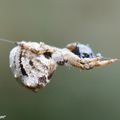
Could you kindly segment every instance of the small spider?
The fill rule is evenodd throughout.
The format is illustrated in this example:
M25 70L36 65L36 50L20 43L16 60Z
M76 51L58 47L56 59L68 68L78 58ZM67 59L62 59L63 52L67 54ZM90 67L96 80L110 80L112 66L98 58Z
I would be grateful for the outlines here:
M10 52L9 59L10 67L14 75L14 76L17 80L20 83L24 86L34 91L38 91L41 88L45 87L50 81L50 80L58 65L68 65L73 66L79 68L83 70L88 70L93 68L100 67L105 65L110 64L116 61L118 59L106 59L99 53L95 55L93 51L89 45L85 45L80 43L72 43L68 44L65 48L59 48L52 46L46 44L42 42L39 43L35 42L27 42L23 41L15 43L15 42L5 39L0 39L0 41L11 43L16 45Z
M50 79L52 76L57 67L57 65L71 65L78 68L85 70L87 70L91 69L95 67L99 67L105 65L115 62L117 59L104 60L103 57L95 55L90 47L85 45L76 43L72 43L67 45L66 48L59 48L45 44L42 42L39 43L35 42L29 42L21 41L23 42L18 42L16 47L11 50L10 55L10 68L11 68L14 75L22 84L28 88L33 90L36 91L42 87L45 87L50 81Z

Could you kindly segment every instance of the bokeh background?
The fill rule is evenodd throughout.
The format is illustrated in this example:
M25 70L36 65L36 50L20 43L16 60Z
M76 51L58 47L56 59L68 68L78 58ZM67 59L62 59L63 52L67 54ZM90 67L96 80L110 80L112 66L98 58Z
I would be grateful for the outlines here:
M120 120L120 63L119 61L115 63L101 68L97 68L89 71L81 71L77 69L66 67L59 67L52 78L51 83L43 89L36 93L22 87L17 83L12 74L9 67L9 54L10 50L15 46L8 43L0 42L0 115L6 115L6 120L50 120ZM95 52L101 52L103 56L107 57L116 58L120 58L120 0L0 0L0 38L8 39L14 41L19 41L23 40L30 41L42 41L46 43L60 47L64 47L67 43L74 42L78 41L85 44L90 44Z

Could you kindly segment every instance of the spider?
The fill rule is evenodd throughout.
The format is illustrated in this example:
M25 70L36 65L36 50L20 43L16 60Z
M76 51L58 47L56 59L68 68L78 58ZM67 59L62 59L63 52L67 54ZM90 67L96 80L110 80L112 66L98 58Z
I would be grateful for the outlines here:
M37 91L37 90L46 86L50 81L50 79L52 76L57 67L57 65L70 65L79 68L83 70L88 70L93 68L96 67L104 66L105 65L110 64L116 61L118 59L114 59L104 60L102 56L98 55L100 56L95 55L90 47L79 43L72 43L68 44L65 48L59 48L52 46L46 44L42 42L39 43L35 42L29 42L21 41L23 42L18 42L16 47L15 47L11 50L9 58L10 58L10 67L14 75L14 77L26 87L33 90L33 91Z

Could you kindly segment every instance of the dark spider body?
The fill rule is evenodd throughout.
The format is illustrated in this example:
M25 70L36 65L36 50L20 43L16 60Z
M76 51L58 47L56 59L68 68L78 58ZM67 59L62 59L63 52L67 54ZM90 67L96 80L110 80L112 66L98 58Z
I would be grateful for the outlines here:
M80 43L75 43L71 44L68 44L70 45L66 47L71 50L73 53L81 58L95 58L96 57L89 45L85 45Z

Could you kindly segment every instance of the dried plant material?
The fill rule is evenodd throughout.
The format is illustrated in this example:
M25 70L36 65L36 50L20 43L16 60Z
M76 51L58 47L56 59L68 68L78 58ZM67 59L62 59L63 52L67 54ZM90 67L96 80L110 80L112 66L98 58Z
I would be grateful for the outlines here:
M114 59L104 60L104 59L100 54L99 56L94 54L91 48L87 45L82 44L78 43L72 43L67 45L66 48L59 48L47 45L42 42L39 43L35 42L29 42L21 41L23 42L18 42L16 47L11 50L10 55L10 67L16 79L26 87L31 89L35 91L39 90L39 89L44 87L50 82L50 78L51 78L53 74L56 69L57 65L70 65L79 68L83 70L87 70L91 69L95 67L100 67L105 65L110 64L116 61L118 59Z

